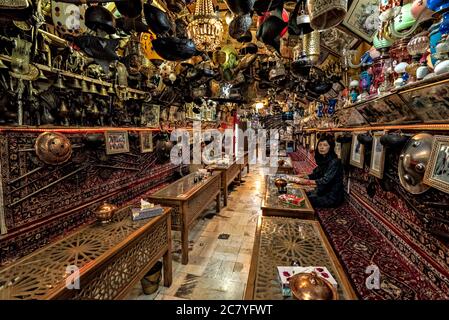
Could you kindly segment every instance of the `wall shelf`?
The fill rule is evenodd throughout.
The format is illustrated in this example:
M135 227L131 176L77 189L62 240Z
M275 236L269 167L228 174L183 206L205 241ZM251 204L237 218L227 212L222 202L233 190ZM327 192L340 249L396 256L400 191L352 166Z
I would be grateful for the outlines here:
M77 74L67 71L56 68L50 67L42 64L32 63L35 67L36 66L39 70L55 74L59 74L65 77L81 80L85 80L92 83L99 85L105 86L107 88L114 86L112 83L81 75ZM135 93L143 95L147 94L150 92L127 87L126 89L128 92ZM0 59L7 62L11 62L11 58L8 56L0 54Z

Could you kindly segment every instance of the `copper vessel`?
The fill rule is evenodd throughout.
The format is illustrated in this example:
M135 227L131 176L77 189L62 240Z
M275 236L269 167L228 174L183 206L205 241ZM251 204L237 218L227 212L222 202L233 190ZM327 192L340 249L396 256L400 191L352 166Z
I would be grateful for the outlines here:
M36 140L34 146L36 154L40 160L47 164L51 165L55 165L64 163L70 159L72 152L72 146L70 140L64 135L60 133L54 132L45 132L40 134Z
M102 223L107 223L111 221L114 215L118 208L114 205L104 202L103 204L98 207L95 211L96 219Z
M282 159L278 160L278 166L284 166L286 161Z
M316 272L309 273L299 273L291 277L289 281L291 291L293 296L298 300L338 300L338 294L336 290L332 284L328 281L318 276Z
M286 187L288 182L284 179L282 178L278 178L276 179L275 179L274 183L277 188L279 193L286 193L287 191Z

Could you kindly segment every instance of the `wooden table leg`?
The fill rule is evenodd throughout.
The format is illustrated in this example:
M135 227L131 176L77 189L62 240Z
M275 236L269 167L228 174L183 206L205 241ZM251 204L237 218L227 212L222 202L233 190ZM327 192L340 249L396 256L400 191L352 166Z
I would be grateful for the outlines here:
M182 264L186 265L187 263L188 265L188 260L189 242L188 231L188 227L185 223L182 228L181 240L182 244Z
M221 209L221 192L218 192L218 193L216 197L216 212L219 213Z
M167 224L168 242L167 246L168 246L167 252L163 255L163 266L164 286L166 287L170 287L172 283L172 248L171 227L171 213L169 213L169 215L167 219Z
M250 170L249 163L249 161L246 166L247 168L247 174L249 174Z
M225 208L227 205L228 189L228 188L226 184L225 185L223 189L224 203Z
M182 264L186 265L187 263L188 265L189 242L189 226L187 222L187 218L188 210L187 203L188 202L184 201L181 206L182 221L181 232L182 254Z

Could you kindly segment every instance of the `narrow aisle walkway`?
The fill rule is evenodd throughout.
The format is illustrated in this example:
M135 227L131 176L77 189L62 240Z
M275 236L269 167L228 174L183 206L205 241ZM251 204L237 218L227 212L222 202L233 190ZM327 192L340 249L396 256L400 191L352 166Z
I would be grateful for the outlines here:
M190 241L189 264L184 266L180 262L180 233L173 230L173 285L169 288L162 287L162 282L157 292L151 295L144 295L139 282L130 295L128 299L214 299L218 300L243 299L249 271L254 240L257 218L261 213L261 200L264 184L264 175L275 171L275 168L251 166L249 175L244 169L242 185L233 187L228 199L228 206L222 209L219 214L215 213L215 204L197 221L189 236Z

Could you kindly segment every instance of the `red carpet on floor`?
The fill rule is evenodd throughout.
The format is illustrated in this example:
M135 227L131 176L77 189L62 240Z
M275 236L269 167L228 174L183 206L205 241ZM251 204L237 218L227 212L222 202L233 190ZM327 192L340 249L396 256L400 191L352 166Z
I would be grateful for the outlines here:
M360 298L374 300L407 300L448 299L449 292L445 294L433 285L429 279L412 264L409 260L402 256L398 250L360 214L347 203L338 209L321 209L317 212L320 222L337 254L342 262ZM378 266L380 273L380 289L368 289L365 282L371 272L366 273L366 268L371 265Z
M378 300L410 300L449 299L449 292L443 292L436 287L425 274L416 268L412 262L408 259L356 209L347 202L337 209L317 209L318 218L327 236L342 264L358 295L361 299ZM291 155L296 174L309 173L314 168L313 157L304 150L299 150ZM371 272L367 272L368 266L377 266L380 272L380 289L369 289L365 283Z

